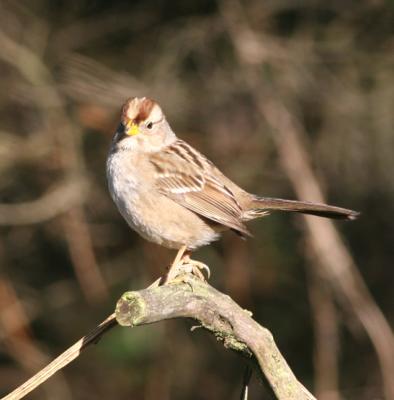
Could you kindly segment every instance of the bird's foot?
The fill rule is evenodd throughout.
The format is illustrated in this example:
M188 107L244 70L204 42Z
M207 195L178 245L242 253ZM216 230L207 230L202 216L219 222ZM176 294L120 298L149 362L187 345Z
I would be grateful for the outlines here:
M183 263L185 271L192 274L201 280L205 282L210 278L210 268L205 264L199 261L191 259L190 255L186 255L183 259ZM206 279L203 272L204 270L206 273Z
M210 276L210 270L208 266L201 262L194 260L190 258L190 253L185 248L180 249L174 261L170 267L164 280L163 284L185 282L185 275L191 274L206 283L206 279L202 271L206 271L208 280Z

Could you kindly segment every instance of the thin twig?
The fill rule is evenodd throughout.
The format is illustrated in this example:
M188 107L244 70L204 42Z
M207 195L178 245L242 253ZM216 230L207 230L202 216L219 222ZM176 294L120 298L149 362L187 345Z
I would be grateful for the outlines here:
M19 300L12 284L5 276L0 276L0 325L2 336L2 342L11 357L29 374L33 373L38 368L50 361L49 356L44 351L34 338L30 329L28 319L23 305ZM46 393L46 398L51 399L56 394L57 399L67 400L72 398L67 382L61 373L56 378L49 383L44 389Z
M247 365L244 372L242 388L241 393L240 400L248 400L249 389L249 385L252 375L253 371L251 367L248 365Z
M12 392L0 400L17 400L21 399L40 385L79 356L82 351L83 350L90 345L97 343L103 334L115 326L116 324L115 314L112 314L107 318L93 330L74 344L44 368L31 378Z

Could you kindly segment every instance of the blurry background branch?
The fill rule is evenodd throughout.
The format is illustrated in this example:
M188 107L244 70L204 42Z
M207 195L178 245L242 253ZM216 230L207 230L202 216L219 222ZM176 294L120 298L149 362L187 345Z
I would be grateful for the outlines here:
M87 190L81 185L66 185L34 202L17 205L1 205L0 212L4 213L3 222L0 218L0 223L11 224L13 216L16 224L27 224L42 221L57 216L61 213L66 213L65 218L62 218L65 237L68 242L70 254L77 277L80 282L81 287L89 301L97 301L108 295L106 285L97 266L89 232L86 227L85 212L81 206L85 197L83 193ZM79 129L71 123L64 109L65 105L61 94L54 83L51 72L43 62L39 55L30 49L18 43L4 33L0 31L0 44L4 50L0 56L4 61L14 66L19 73L31 86L32 91L44 89L44 93L37 96L37 93L30 98L31 102L39 108L45 126L52 131L54 137L48 137L53 143L54 149L60 152L56 162L65 175L73 175L81 179L86 175L81 148L80 137L75 132Z
M267 96L257 74L256 66L263 62L270 63L271 49L264 46L264 40L257 37L255 32L250 29L245 19L245 14L237 0L223 2L223 13L233 39L233 43L243 69L245 79L255 94L256 107L263 118L267 120L272 130L272 137L280 157L281 164L288 177L298 197L322 203L328 203L310 164L309 157L301 139L303 131L301 125L286 108L283 101L272 92ZM337 296L339 301L346 301L350 307L351 312L357 317L369 336L375 349L380 363L385 389L386 398L390 399L394 398L394 338L389 324L372 297L351 255L344 244L332 221L325 219L319 219L303 216L306 226L306 238L308 245L316 255L314 259L322 270L322 275L328 280ZM259 43L259 48L253 48L253 53L261 54L261 59L253 59L249 58L247 51L249 43Z
M44 222L64 213L77 204L80 204L86 197L86 182L80 182L76 179L70 180L58 185L50 190L37 200L15 204L0 204L0 225L26 225Z
M308 289L310 300L314 329L314 359L313 359L315 371L315 391L316 397L320 400L337 400L341 399L339 387L340 382L339 369L340 339L340 322L339 313L336 307L335 298L329 284L326 279L322 278L316 270L317 269L315 257L311 254L309 257L310 267L308 271Z
M385 387L386 399L394 398L394 382L392 378L394 374L394 339L392 331L386 319L372 297L352 257L346 247L341 237L331 221L325 220L318 221L304 216L307 229L307 243L315 254L314 259L317 265L321 267L323 276L329 281L339 301L344 301L348 303L350 310L358 319L366 331L374 347L379 359ZM307 162L308 158L301 144L293 125L287 124L291 120L288 114L277 115L271 107L268 112L273 112L271 122L283 135L281 139L276 141L283 165L299 197L312 199L319 202L325 202L325 199L314 176L310 167ZM274 136L281 136L276 130ZM264 114L269 118L268 114Z

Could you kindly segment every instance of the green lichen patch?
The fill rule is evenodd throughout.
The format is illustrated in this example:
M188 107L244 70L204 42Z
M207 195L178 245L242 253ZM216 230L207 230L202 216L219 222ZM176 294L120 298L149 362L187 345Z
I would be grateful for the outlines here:
M127 292L122 295L116 306L115 313L117 322L122 326L128 326L132 327L140 324L145 314L146 309L146 305L144 300L139 293L135 292Z

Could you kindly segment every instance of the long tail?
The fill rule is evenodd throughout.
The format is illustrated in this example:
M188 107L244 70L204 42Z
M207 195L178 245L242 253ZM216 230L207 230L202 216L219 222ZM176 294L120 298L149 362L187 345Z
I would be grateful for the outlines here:
M255 196L252 201L251 208L247 213L251 218L267 214L271 211L277 211L296 212L329 218L354 220L358 217L359 213L355 211L339 207L323 204L303 201L287 200L275 198L261 197Z

